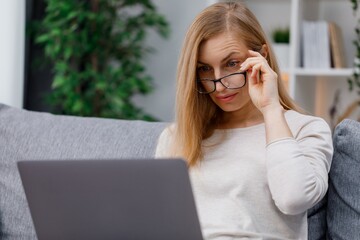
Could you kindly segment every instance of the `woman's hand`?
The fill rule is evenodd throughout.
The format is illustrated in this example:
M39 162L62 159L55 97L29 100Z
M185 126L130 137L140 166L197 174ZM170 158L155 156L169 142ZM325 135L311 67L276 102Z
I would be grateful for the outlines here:
M241 69L243 71L247 70L247 76L249 87L249 93L253 103L262 113L264 117L266 133L266 142L268 144L274 141L288 137L293 137L284 115L284 110L279 101L278 84L278 75L272 70L267 61L260 53L249 50L250 57L243 62Z
M278 87L277 80L278 82L278 77L276 73L271 68L268 64L267 60L258 52L253 51L249 50L250 57L245 60L242 64L240 70L247 71L247 76L249 87L249 93L253 103L263 114L268 110L281 107L279 100Z

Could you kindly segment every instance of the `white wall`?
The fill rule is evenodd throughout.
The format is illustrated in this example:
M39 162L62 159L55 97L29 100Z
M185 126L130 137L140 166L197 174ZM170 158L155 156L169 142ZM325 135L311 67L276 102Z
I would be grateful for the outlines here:
M25 0L1 0L0 15L0 102L16 107L22 108L23 104L24 60L25 23Z
M151 35L146 43L156 49L156 52L148 55L145 63L146 63L147 72L154 78L155 90L150 94L145 96L136 96L133 101L149 113L163 121L172 121L174 118L176 74L177 64L179 55L187 29L197 14L206 7L209 3L214 1L208 0L197 1L189 0L176 1L162 0L153 0L154 4L158 7L158 11L166 16L170 24L171 30L171 35L166 41L155 34L151 34Z

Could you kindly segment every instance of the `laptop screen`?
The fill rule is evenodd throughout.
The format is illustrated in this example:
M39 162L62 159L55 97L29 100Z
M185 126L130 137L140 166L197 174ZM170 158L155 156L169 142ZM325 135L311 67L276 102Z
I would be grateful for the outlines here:
M190 182L185 162L180 159L130 159L128 160L58 160L24 161L18 162L18 167L30 209L37 235L39 240L70 240L115 239L138 240L185 240L201 240L202 236Z

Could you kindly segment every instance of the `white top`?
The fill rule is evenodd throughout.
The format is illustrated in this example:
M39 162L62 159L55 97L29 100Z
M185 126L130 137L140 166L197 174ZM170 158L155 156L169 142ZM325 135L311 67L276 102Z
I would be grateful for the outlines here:
M204 158L199 165L190 169L190 176L204 239L208 240L259 239L307 239L307 210L317 203L325 195L328 185L328 176L333 152L331 132L326 122L319 118L300 114L294 111L286 111L285 116L294 137L282 139L271 143L266 146L265 125L261 124L252 127L222 130L215 130L214 134L203 142ZM171 132L168 128L163 131L160 137L156 152L156 157L168 157L168 144L172 141Z

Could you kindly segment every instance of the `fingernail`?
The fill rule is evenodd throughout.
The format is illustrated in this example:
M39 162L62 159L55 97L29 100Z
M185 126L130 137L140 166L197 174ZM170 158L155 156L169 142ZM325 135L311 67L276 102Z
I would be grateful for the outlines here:
M240 67L240 71L241 71L245 70L246 66L246 64L241 64Z

